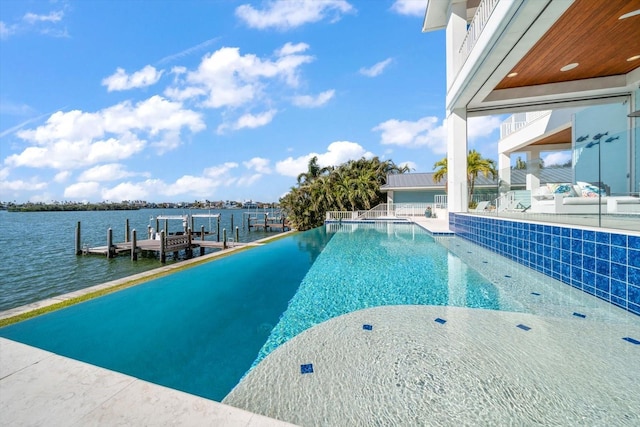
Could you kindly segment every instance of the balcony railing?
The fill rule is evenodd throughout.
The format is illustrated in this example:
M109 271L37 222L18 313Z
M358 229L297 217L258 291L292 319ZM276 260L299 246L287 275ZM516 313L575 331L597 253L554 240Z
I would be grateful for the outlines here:
M522 113L518 113L513 115L508 118L501 124L500 137L502 139L515 132L526 127L530 124L539 119L546 116L550 115L552 111L550 110L541 111Z
M480 3L472 20L468 27L467 33L460 48L459 52L462 57L461 64L465 61L479 38L499 0L482 0Z

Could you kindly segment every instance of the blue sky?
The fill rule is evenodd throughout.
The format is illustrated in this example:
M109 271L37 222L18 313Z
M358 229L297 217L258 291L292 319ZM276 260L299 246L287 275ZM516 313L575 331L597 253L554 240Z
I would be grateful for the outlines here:
M421 33L426 0L317 0L253 1L241 0L49 1L3 0L0 13L0 200L21 202L146 200L151 201L237 200L276 201L289 190L314 154L322 165L337 165L352 159L375 156L410 166L414 172L429 172L446 153L444 32ZM501 117L474 118L469 122L470 146L495 160Z

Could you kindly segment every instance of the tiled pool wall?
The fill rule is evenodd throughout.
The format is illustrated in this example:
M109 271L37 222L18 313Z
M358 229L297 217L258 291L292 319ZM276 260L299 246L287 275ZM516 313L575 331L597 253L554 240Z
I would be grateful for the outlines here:
M450 213L449 218L450 228L456 235L560 281L589 293L640 316L640 236L606 231L589 230L567 226L525 222L489 217Z

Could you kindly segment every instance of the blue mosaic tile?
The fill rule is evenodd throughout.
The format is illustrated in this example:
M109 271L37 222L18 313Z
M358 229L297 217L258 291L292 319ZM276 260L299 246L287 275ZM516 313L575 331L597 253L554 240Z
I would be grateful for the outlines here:
M609 245L611 240L611 236L610 233L602 232L597 232L596 235L596 241L597 243L601 243Z
M581 318L586 318L586 315L583 314L578 312L573 312L573 316L575 316Z
M614 279L618 280L623 281L623 282L627 280L627 266L622 264L619 264L614 262L612 263L611 264L611 278Z
M362 326L363 330L371 331L373 328L373 326L369 324L365 324Z
M628 262L629 266L639 267L640 269L640 250L629 249L628 252Z
M629 337L627 337L621 338L626 341L636 345L640 345L640 341L637 340L633 338Z
M631 236L620 232L612 233L604 231L584 230L570 226L548 225L532 222L522 222L483 217L479 218L451 213L450 221L458 236L466 239L528 267L623 308L635 314L640 314L640 236Z
M305 374L312 373L314 372L313 368L313 364L303 364L300 366L301 374Z
M624 299L626 302L627 298L627 286L626 281L622 281L613 279L611 279L611 290L612 298L614 297L618 297Z
M611 234L611 244L615 246L619 246L626 247L627 245L627 237L626 235L616 234Z
M627 248L615 246L611 246L611 253L610 257L611 261L616 262L622 264L626 264L627 262L628 251ZM640 256L640 251L638 251L638 256Z
M516 327L521 329L525 331L529 331L531 328L523 324L518 324Z
M596 244L596 257L601 259L605 259L609 260L610 258L610 245L606 244Z
M440 318L436 318L435 320L434 318L434 321L440 324L445 324L447 321L444 319Z
M586 255L591 256L595 256L595 243L587 241L583 241L583 253L586 257Z
M535 292L531 292L531 294L536 296L540 296L542 294Z
M581 239L572 239L571 242L571 250L574 252L582 252L583 248L583 243Z
M583 256L583 265L582 263L583 269L593 272L594 270L595 272L595 258L588 256Z
M508 275L504 275L505 278L510 278L513 276Z
M631 284L631 280L627 288L628 295L628 299L629 303L634 303L632 304L640 305L640 287L635 286Z
M600 259L596 260L596 272L599 274L606 275L610 275L610 263L611 262Z
M636 268L629 266L627 271L629 284L633 285L640 286L640 268Z

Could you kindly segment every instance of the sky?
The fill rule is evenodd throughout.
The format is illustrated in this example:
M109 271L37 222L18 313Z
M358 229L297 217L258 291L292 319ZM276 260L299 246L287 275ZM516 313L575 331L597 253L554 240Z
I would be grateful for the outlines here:
M445 87L445 31L421 32L427 0L108 0L3 0L0 6L0 201L18 203L63 201L86 202L141 200L152 202L181 202L221 200L275 202L292 188L314 155L322 166L335 166L354 159L377 157L410 167L412 172L432 172L434 163L446 156ZM501 117L486 117L469 119L469 146L496 160Z

